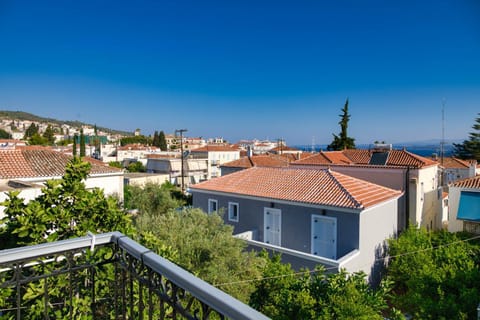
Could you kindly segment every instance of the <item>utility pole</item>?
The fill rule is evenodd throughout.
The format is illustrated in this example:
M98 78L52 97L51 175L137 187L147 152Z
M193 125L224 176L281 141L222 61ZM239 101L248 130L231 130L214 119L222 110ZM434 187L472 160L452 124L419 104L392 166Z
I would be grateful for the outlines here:
M175 130L175 135L177 135L177 133L180 133L180 138L181 156L181 190L183 194L185 192L184 179L184 163L183 144L183 133L188 131L186 130L188 129L179 129Z
M277 145L279 154L281 155L283 154L283 150L284 140L283 138L278 138L277 141Z
M445 141L445 100L447 99L443 98L442 101L442 135L440 156L441 158L441 163L442 167L444 163L444 157L445 149L444 151Z

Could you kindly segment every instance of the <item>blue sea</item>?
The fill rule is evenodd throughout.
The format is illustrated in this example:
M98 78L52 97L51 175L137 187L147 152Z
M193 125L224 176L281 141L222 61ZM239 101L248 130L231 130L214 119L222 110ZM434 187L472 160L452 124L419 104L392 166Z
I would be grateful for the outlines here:
M433 145L425 144L408 144L404 145L394 144L392 146L393 149L400 150L405 149L410 152L424 157L430 157L434 155L440 156L440 145L438 144ZM452 156L453 152L453 144L444 144L444 156ZM301 150L311 152L313 147L310 145L298 145L293 147ZM314 145L314 151L316 152L323 151L327 150L327 145ZM357 149L373 149L373 144L368 145L356 145Z

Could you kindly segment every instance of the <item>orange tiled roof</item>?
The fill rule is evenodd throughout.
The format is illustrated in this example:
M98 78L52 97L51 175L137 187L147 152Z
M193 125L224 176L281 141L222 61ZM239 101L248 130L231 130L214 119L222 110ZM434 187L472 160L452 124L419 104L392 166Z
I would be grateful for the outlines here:
M370 150L362 149L349 149L341 151L343 154L354 163L357 164L368 164L370 160L371 156L371 154Z
M191 186L191 190L204 190L288 201L311 204L357 209L363 209L399 196L401 192L325 169L308 169L286 168L255 167L237 172Z
M445 157L443 160L443 167L448 168L457 168L462 169L469 168L471 164L470 163L468 160L463 160L453 157Z
M283 167L288 166L289 163L287 158L281 157L277 155L272 155L269 154L265 155L254 155L251 157L243 157L237 160L222 164L223 167L242 168L250 168L255 166L272 167Z
M295 162L298 164L320 164L324 165L333 164L352 164L352 161L344 155L342 151L331 151L325 152L321 152L302 159Z
M323 164L321 165L330 164L344 164L369 165L373 152L374 151L363 149L347 149L342 151L329 151L323 152L296 162L296 164ZM409 166L417 168L421 168L423 167L437 164L437 162L427 158L419 156L404 150L388 150L388 156L386 166Z
M6 150L0 151L0 179L24 178L47 177L62 176L65 171L66 164L72 157L63 153L54 151L43 147L27 146L25 147L18 147L13 150ZM102 162L85 156L84 161L88 161L92 164L90 174L117 173L122 172L121 169L110 167Z
M387 165L400 166L411 166L419 168L423 167L437 164L437 162L432 160L412 153L404 150L391 150L387 161Z
M463 179L450 184L450 186L456 187L467 188L476 189L480 189L480 176L477 175L477 176L470 178Z

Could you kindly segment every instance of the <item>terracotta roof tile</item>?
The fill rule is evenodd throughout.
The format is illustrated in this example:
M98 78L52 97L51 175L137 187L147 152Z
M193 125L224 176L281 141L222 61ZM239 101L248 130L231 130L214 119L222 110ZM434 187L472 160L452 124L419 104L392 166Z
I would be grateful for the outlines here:
M222 164L222 167L243 168L250 168L255 166L272 167L283 167L288 166L289 162L288 159L277 155L272 155L268 154L266 155L254 155L251 157L243 157L237 160Z
M340 164L363 165L369 165L372 157L373 151L364 149L349 149L341 151L329 151L323 152L296 162L294 164L323 164L321 165L330 164ZM408 166L418 168L420 168L437 164L437 162L427 158L419 156L404 150L389 150L386 165L389 166Z
M456 187L467 188L476 189L480 189L480 176L477 175L477 176L470 178L463 179L450 184L450 186Z
M30 146L25 147L18 147L13 150L4 150L0 151L0 179L24 178L47 177L61 176L64 174L66 165L71 158L71 156L42 147ZM102 162L85 156L84 160L92 163L90 174L117 173L123 172L121 169L110 167Z
M321 151L321 152L302 159L295 162L298 164L323 164L321 165L330 164L351 164L353 163L349 158L344 155L342 151L329 151L325 152Z
M448 168L456 168L461 169L470 168L471 164L468 160L463 160L453 157L445 157L443 160L443 167Z
M191 190L204 190L274 199L311 204L357 209L366 208L401 195L400 191L394 190L325 169L272 168L268 167L254 167L249 169L237 172L191 186Z
M341 152L354 163L357 164L368 164L370 160L371 156L371 154L369 150L363 149L348 149Z

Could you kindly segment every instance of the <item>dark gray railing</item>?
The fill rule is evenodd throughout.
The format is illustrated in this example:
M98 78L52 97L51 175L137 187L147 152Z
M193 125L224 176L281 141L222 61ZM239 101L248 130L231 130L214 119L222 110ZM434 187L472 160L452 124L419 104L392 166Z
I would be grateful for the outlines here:
M262 314L158 255L119 232L96 235L0 251L0 319L121 319L269 319Z

